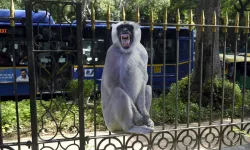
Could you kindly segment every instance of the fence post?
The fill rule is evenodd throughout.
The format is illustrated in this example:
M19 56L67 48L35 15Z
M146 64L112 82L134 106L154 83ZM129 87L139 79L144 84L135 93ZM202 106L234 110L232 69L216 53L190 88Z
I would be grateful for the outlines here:
M84 96L83 85L83 65L82 58L83 54L82 49L82 15L81 13L82 7L81 3L76 3L76 12L77 30L77 46L78 60L77 65L78 63L78 92L79 98L78 96L79 102L79 118L80 122L79 126L80 132L80 148L81 150L85 150L85 135L84 118L84 101L83 94Z
M33 39L33 32L32 13L32 1L27 0L25 1L26 17L26 27L27 41L28 59L28 64L29 86L30 104L31 121L32 137L32 150L38 150L38 146L37 125L37 117L36 98L36 89L35 66L35 62L33 48L34 50Z

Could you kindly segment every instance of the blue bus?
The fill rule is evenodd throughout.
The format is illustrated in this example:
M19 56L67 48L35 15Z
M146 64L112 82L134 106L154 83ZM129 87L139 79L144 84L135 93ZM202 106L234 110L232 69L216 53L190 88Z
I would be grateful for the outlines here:
M92 35L91 24L89 21L83 28L82 36L83 50L83 69L84 79L97 81L98 89L100 89L101 78L107 51L111 43L110 31L106 29L106 23L96 23L95 44L96 57L92 61ZM76 35L76 22L69 24L56 24L55 22L48 12L42 11L33 12L33 29L34 35L40 35L35 37L35 49L44 50L51 49L51 45L48 45L48 40L54 39L56 49L63 49L63 47L56 47L56 42L61 42L60 45L65 45L67 48L69 45L76 46L74 42L68 38ZM0 32L3 31L5 32L0 34L0 60L4 60L4 62L0 62L0 96L13 96L13 80L14 82L13 74L11 40L12 34L9 21L0 21ZM26 36L26 28L22 20L25 20L25 10L16 10L15 17L21 20L16 22L15 33L15 50L18 51L16 59L16 71L17 77L23 73L27 73L28 69L27 59ZM161 26L154 26L153 41L153 90L157 93L162 92L163 86L163 30ZM176 27L168 27L166 34L167 49L166 54L166 81L165 85L167 89L171 84L176 82ZM189 74L188 73L189 57L189 32L188 28L181 28L179 35L179 75L178 80ZM56 62L63 67L69 61L73 64L71 68L63 73L62 78L59 77L53 82L64 84L63 78L68 77L68 79L77 79L78 73L76 62L74 62L74 58L68 58L62 54L58 54ZM43 77L46 81L46 76L49 76L49 67L51 70L50 61L45 53L41 53L41 56L37 56L38 64L37 82L42 82ZM149 26L141 26L142 33L141 42L145 47L149 54L148 74L150 78L150 33ZM29 95L29 91L28 82L17 82L17 91L18 95ZM194 53L194 35L192 31L191 36L191 54ZM9 10L0 10L1 17L9 17ZM44 91L52 89L44 87L38 87ZM63 31L65 31L60 36L56 36ZM193 67L193 60L191 63L191 70ZM94 63L96 68L94 73ZM195 59L192 56L191 60Z
M50 15L49 12L43 11L38 11L36 12L32 12L33 25L34 45L34 50L41 50L35 54L37 62L35 62L36 66L36 76L39 87L37 87L38 95L41 92L50 91L53 87L56 91L56 86L59 90L60 86L54 84L59 83L63 84L63 78L72 78L72 67L68 67L66 71L57 74L55 80L51 78L53 69L58 68L62 68L67 62L71 62L76 60L74 58L70 57L62 52L56 52L52 54L45 51L48 50L61 50L76 49L76 41L73 36L76 35L76 24L72 24L64 23L56 24L54 20ZM14 96L14 80L13 53L15 50L15 58L17 89L17 96L29 96L28 67L28 61L27 40L28 40L26 35L27 29L25 24L26 16L25 10L16 10L15 15L16 21L14 30L10 27L10 21L5 19L0 20L0 89L0 96L3 97ZM0 18L8 18L10 15L10 11L6 9L2 9L0 12ZM56 66L53 66L52 62L56 62ZM12 34L14 32L14 41ZM14 42L14 48L13 45L13 40ZM21 78L23 80L18 80ZM48 83L48 78L50 80Z
M87 23L83 30L83 52L85 56L84 65L84 69L85 79L94 79L94 72L93 63L95 63L95 76L97 84L100 85L102 73L104 65L106 53L111 43L110 31L107 31L106 27L106 23L96 23L95 34L95 45L96 57L94 62L91 51L92 47L92 36L91 23ZM162 26L154 26L153 41L153 83L152 87L153 87L154 94L160 94L163 89L163 48L163 34L164 30L163 30ZM171 84L176 82L176 47L177 43L176 36L176 27L168 27L166 34L166 80L165 87L169 88ZM189 63L189 28L181 28L179 35L179 80L187 75L188 75ZM150 33L149 26L141 26L142 34L141 38L141 42L144 46L148 52L148 73L150 78L150 55L150 45L151 47L150 38ZM191 70L194 66L194 34L195 33L191 32L191 61ZM73 73L74 80L78 77L77 66L74 66ZM149 79L148 84L151 84Z

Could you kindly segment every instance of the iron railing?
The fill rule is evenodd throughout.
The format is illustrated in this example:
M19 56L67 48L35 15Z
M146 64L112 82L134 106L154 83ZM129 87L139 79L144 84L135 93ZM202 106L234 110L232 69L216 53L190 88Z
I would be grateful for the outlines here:
M23 142L19 131L19 118L17 94L15 94L16 105L17 129L17 142L5 142L1 132L1 145L6 145L20 149L22 145L31 146L33 150L45 148L56 149L86 149L90 145L90 149L134 149L138 148L145 149L200 149L204 148L209 149L221 149L228 146L243 145L249 143L249 138L245 135L249 134L249 126L250 122L245 117L246 91L247 65L247 55L244 56L244 68L242 94L242 99L239 118L235 118L235 108L236 104L235 99L236 92L235 85L236 85L237 63L236 58L238 57L236 51L233 55L234 60L233 63L234 68L232 85L231 108L229 109L231 112L229 121L225 121L225 88L226 52L228 33L227 29L231 28L235 28L235 35L239 35L239 29L245 30L245 40L248 41L249 31L249 16L246 17L246 26L239 26L239 14L236 15L235 25L228 25L228 19L226 14L224 21L224 25L219 25L216 21L216 13L213 17L213 23L209 24L205 24L204 12L202 12L201 24L194 24L191 11L189 15L190 19L188 24L181 24L179 10L177 12L177 19L176 23L167 23L167 11L165 11L163 23L154 23L152 10L149 23L141 23L141 25L149 25L150 35L150 54L152 59L153 57L154 31L154 26L160 26L163 30L163 39L164 43L163 48L163 90L161 110L156 110L164 113L160 117L161 123L155 127L155 132L151 134L147 135L112 134L111 132L99 132L97 128L97 106L96 87L94 87L94 104L93 111L94 121L93 125L94 129L93 132L88 132L85 126L86 110L83 82L83 71L78 71L78 104L74 101L70 104L63 102L60 105L55 102L53 94L55 90L49 86L57 79L56 75L61 73L63 69L67 68L67 65L59 68L55 67L58 62L54 61L49 69L36 62L38 53L47 53L51 56L52 60L56 57L54 54L59 51L51 49L41 50L37 42L44 37L35 38L40 35L39 31L34 35L32 16L32 12L36 4L41 4L48 11L52 10L52 5L58 7L57 14L59 18L64 15L63 10L64 6L69 5L75 9L74 13L76 16L77 23L75 27L75 32L70 32L72 37L75 39L76 47L61 51L77 60L77 70L84 70L82 59L82 38L84 33L82 33L83 25L82 26L81 3L67 2L54 2L52 1L40 2L26 1L26 12L27 44L28 49L29 65L29 83L31 123L31 141ZM166 105L167 101L166 86L166 57L167 46L166 43L168 26L176 26L175 38L176 42L176 54L175 73L176 81L178 81L180 72L179 68L180 64L179 59L181 26L188 27L189 33L188 59L187 92L185 111L187 120L185 124L179 123L179 118L182 108L179 104L180 99L179 82L176 82L175 91L174 104L175 110L173 116L165 116L168 111ZM219 32L216 28L223 28L223 41L224 45L222 57L222 75L221 108L219 120L214 119L214 90L215 88L212 83L210 88L209 111L207 122L202 121L202 106L204 93L203 82L204 84L203 75L204 68L203 64L204 58L204 49L206 32L205 28L210 29L213 35L212 41L211 56L217 55L215 48L215 34ZM193 35L194 27L197 27L196 30L201 37L200 48L196 52L200 51L200 55L199 60L200 70L198 101L197 99L198 111L192 112L191 108L192 88L191 84L192 62ZM39 78L39 69L45 69L50 72L50 78L48 79L49 93L51 94L49 106L43 105L42 96L38 100L37 95L37 87L41 82ZM72 135L64 134L61 126L64 119L69 115L73 115L73 126L77 131ZM93 53L92 60L96 59L96 27L95 12L92 7L92 17L90 21L92 25L91 29L92 37L92 45L91 50ZM57 108L63 105L69 105L63 119L58 122L54 119L51 103L55 103ZM42 117L50 117L54 125L55 130L52 134L45 136L41 133L46 130L45 123ZM99 21L107 24L107 35L110 39L111 24L117 21L110 21L110 11L108 6L107 17L107 21ZM153 86L153 59L150 60L150 85ZM38 117L38 103L41 103L44 113ZM214 73L214 57L210 57L212 77ZM198 117L194 124L190 116L194 113L198 113ZM78 108L78 114L74 114L71 110L75 104ZM167 119L174 116L173 124L167 123ZM136 22L140 22L139 9L138 8ZM235 49L238 50L238 40L236 37L235 44ZM247 52L248 46L248 42L245 42L245 55ZM62 75L63 80L68 83L69 78ZM123 21L126 21L124 8L122 17ZM95 61L93 61L94 72L96 72L96 66ZM58 31L62 38L63 29ZM211 83L215 82L213 77L209 79ZM151 115L154 116L155 110L151 110ZM70 26L69 30L73 30L74 26ZM13 31L13 39L15 42L15 36ZM15 70L16 66L13 66L15 75ZM79 122L75 123L77 119L78 117ZM49 37L48 42L52 42ZM0 118L0 127L2 123ZM16 86L16 81L13 85ZM152 100L157 102L157 99ZM94 73L94 80L96 78Z

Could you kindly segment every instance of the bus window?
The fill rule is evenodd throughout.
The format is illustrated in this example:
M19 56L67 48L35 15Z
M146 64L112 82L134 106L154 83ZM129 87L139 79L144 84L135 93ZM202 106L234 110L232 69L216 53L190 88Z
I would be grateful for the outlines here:
M93 60L92 59L90 51L91 53L91 40L83 40L83 45L82 43L83 47L83 64L89 64L89 61Z
M104 45L104 40L102 39L97 39L95 45L96 56L95 60L95 64L99 65L103 65L104 64L107 50L103 49L105 48ZM83 60L84 58L83 64L93 64L92 59L92 55L93 57L91 50L92 52L92 43L91 39L83 39Z
M8 38L4 40L0 40L0 46L1 60L2 60L0 64L2 65L0 66L12 66L13 64L13 45L11 39L8 39ZM16 65L18 66L21 65L27 66L28 64L28 59L27 44L25 40L20 39L16 41L15 40L14 48L16 53L15 54Z
M174 39L167 39L166 42L166 63L176 63L176 44Z
M162 39L161 39L154 41L153 46L153 64L163 64L163 60L164 44ZM173 39L167 39L166 42L166 64L169 63L175 63L176 59L175 48L175 40ZM144 47L145 47L148 53L148 64L150 64L151 55L150 40L144 40L142 41L141 42Z
M151 49L150 40L142 40L141 43L145 48L148 53L148 64L152 63L151 62ZM154 58L154 53L155 55L154 47L153 49L153 60Z
M0 66L10 66L12 64L10 59L9 58L4 52L0 52Z

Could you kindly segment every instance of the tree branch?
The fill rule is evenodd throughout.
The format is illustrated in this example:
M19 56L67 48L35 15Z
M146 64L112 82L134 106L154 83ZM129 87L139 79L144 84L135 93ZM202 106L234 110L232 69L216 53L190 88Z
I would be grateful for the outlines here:
M243 7L243 3L242 0L238 0L241 7L242 8Z
M237 7L235 3L234 5L234 9L237 11L240 11L240 8Z
M249 5L250 1L250 0L246 1L243 8L246 9L247 5Z

